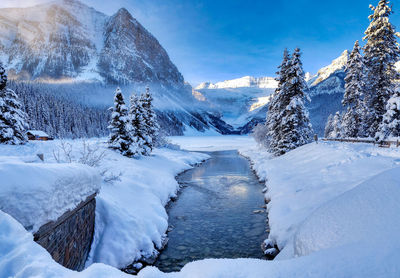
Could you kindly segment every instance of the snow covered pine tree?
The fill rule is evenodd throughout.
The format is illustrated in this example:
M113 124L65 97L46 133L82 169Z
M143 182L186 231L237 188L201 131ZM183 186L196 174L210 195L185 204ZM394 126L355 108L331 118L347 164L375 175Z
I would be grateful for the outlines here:
M324 137L326 138L330 138L330 135L333 131L333 116L334 115L330 114L327 120L324 131Z
M130 109L129 113L131 125L132 127L131 132L131 136L132 140L136 146L136 148L134 156L138 157L147 153L145 145L144 146L145 141L144 136L145 130L143 114L144 115L142 104L135 93L130 96Z
M135 147L136 147L133 143L130 132L131 132L131 126L128 114L128 109L125 104L123 96L120 88L117 88L114 99L114 106L109 109L112 113L110 122L109 127L110 132L108 144L109 144L109 148L117 150L123 155L128 157L132 157L135 153Z
M7 88L7 76L3 67L0 62L0 143L5 144L17 145L26 143L27 141L26 129L28 128L27 122L27 118L26 113L22 110L22 106L18 99L17 94L12 90Z
M363 100L364 94L364 67L363 58L360 52L359 42L356 40L353 50L350 55L348 60L345 81L345 94L342 102L343 106L347 108L342 120L342 132L341 136L344 138L355 138L364 136L365 127L361 126L361 121L365 111Z
M364 38L367 42L364 48L364 60L366 68L366 82L365 107L369 108L365 116L365 124L368 128L366 136L370 137L374 137L383 119L383 116L386 112L386 105L389 98L395 94L395 90L394 81L397 75L395 68L395 64L398 60L400 55L400 51L397 44L395 27L389 22L389 16L393 13L388 0L380 0L377 7L370 6L373 12L369 18L371 22L365 33Z
M154 148L158 139L159 131L159 125L157 121L157 116L154 110L153 103L153 98L150 92L149 88L147 88L145 93L141 95L141 101L143 108L144 112L144 116L143 114L146 130L145 137L146 135L145 145L149 148L151 153Z
M300 49L296 48L286 68L280 77L282 78L282 82L278 95L277 93L276 107L279 107L279 117L276 118L277 122L274 129L270 131L274 134L271 140L271 144L270 151L276 155L282 155L291 150L308 143L311 142L313 130L309 120L309 115L303 101L305 99L309 99L307 92L306 94L307 86L304 77L304 72L302 66Z
M337 111L333 117L331 121L331 126L330 131L327 135L326 137L329 138L333 139L342 138L342 129L341 125L342 119L341 115L339 111Z
M283 59L278 71L276 81L278 81L278 86L275 91L272 97L268 106L268 110L265 124L266 126L265 142L264 143L268 148L272 150L276 148L278 143L280 140L281 133L279 132L278 128L281 118L281 113L283 109L282 104L283 106L284 102L281 97L284 97L283 91L282 93L283 86L287 80L287 72L289 64L291 58L289 53L287 49L284 49Z

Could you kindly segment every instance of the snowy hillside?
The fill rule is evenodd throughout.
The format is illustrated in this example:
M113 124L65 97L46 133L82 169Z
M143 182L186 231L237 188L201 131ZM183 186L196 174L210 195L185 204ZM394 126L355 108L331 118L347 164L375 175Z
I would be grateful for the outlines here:
M77 0L58 0L49 3L28 8L14 8L0 9L0 57L10 72L10 77L25 79L63 80L67 79L80 80L96 80L114 84L125 84L135 82L159 82L171 85L183 85L183 78L175 66L170 60L167 53L153 36L125 9L120 9L117 13L110 17L91 8Z

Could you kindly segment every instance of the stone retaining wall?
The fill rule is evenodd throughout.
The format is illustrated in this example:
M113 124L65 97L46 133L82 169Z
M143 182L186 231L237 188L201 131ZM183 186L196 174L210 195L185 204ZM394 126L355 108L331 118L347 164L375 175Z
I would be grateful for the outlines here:
M42 226L37 233L34 234L34 240L42 246L52 255L53 259L63 266L73 270L83 270L89 253L94 233L95 215L95 206L96 208L95 194L90 196L75 209L64 214L55 222L50 222Z

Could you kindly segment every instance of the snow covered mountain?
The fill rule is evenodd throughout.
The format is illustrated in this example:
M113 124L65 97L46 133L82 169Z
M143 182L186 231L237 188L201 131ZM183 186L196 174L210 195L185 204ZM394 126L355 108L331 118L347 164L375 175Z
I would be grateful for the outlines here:
M339 57L333 60L331 64L320 69L316 75L311 77L308 81L311 87L317 86L317 85L331 77L332 75L338 71L344 71L349 57L349 53L346 49Z
M14 8L0 9L0 58L10 72L10 77L22 79L49 79L58 80L65 79L102 81L109 84L128 84L134 82L159 82L172 85L183 84L183 78L177 68L170 60L167 53L158 42L126 9L122 8L115 14L110 17L91 8L77 0L59 0L50 3L27 8Z
M258 78L247 76L242 78L215 83L205 82L196 87L196 92L213 105L222 115L222 119L234 127L238 133L248 133L256 124L265 120L266 113L268 109L268 103L271 95L277 86L277 81L272 77L264 77ZM344 91L344 85L345 69L349 53L346 49L344 52L329 65L320 69L317 74L313 76L309 73L305 76L310 88L309 92L312 102L307 104L310 111L310 116L315 132L322 135L327 117L332 113L342 109L341 102Z
M270 96L275 90L277 83L273 77L266 77L256 78L254 77L246 76L241 78L215 83L206 82L201 84L195 89L194 93L197 97L201 96L207 102L211 104L211 107L220 113L223 120L234 128L236 133L248 133L256 124L264 119L267 109L266 104L269 102Z
M192 96L192 88L184 83L184 78L177 68L171 61L167 53L154 36L147 31L126 9L122 8L112 16L108 16L84 4L78 0L57 0L49 3L26 8L14 8L0 9L0 60L7 67L9 79L35 81L47 84L54 84L54 88L46 87L46 89L60 95L69 92L71 100L77 98L89 105L111 106L113 93L117 85L122 87L126 97L133 93L143 92L148 85L154 96L155 105L164 128L170 134L179 135L192 130L203 132L209 131L227 133L232 129L218 118L217 114L205 103Z
M222 89L243 88L253 87L252 88L272 89L276 88L277 82L274 78L268 77L263 77L257 78L249 76L246 76L241 78L219 82L215 84L208 82L201 83L195 90L210 89Z

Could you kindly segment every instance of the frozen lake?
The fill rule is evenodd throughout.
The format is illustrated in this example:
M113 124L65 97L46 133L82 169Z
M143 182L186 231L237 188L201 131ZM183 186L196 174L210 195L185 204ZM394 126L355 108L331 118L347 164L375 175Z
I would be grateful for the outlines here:
M248 160L242 157L235 151L217 151L208 153L212 157L203 164L180 175L177 180L184 186L176 202L172 202L168 207L169 219L169 225L174 229L168 234L169 243L160 256L155 265L165 272L177 271L190 261L208 258L264 258L260 245L267 237L267 216L265 210L261 207L265 204L262 192L263 186L251 170ZM263 212L253 213L258 210Z

